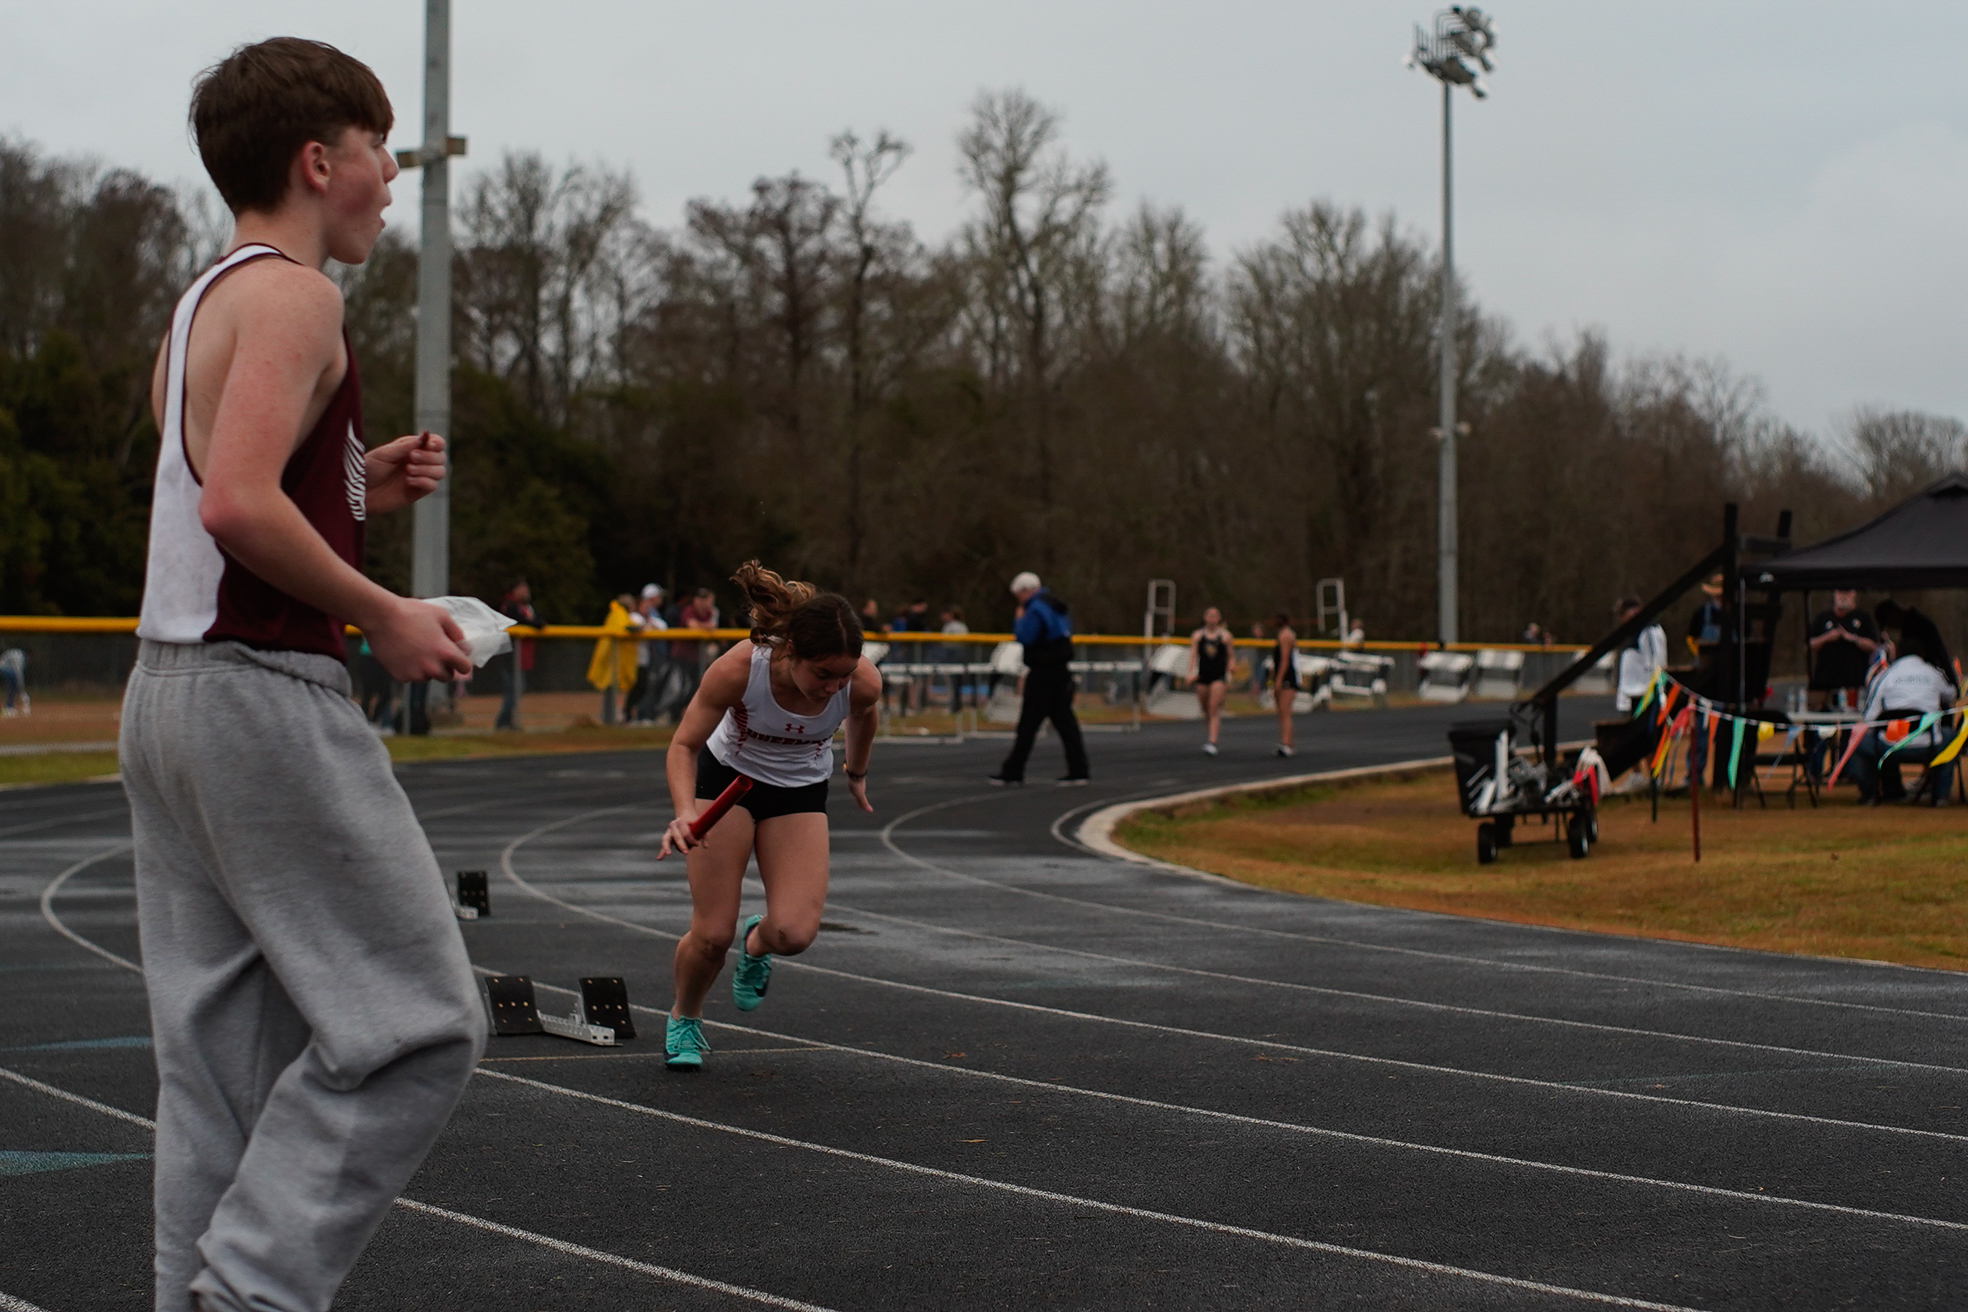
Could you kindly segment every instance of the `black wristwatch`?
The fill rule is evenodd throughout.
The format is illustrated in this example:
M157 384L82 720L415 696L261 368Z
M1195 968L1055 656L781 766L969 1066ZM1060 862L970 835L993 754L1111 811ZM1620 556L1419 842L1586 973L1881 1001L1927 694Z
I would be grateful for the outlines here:
M867 771L857 772L843 768L843 771L847 778L854 781L860 781L867 779Z

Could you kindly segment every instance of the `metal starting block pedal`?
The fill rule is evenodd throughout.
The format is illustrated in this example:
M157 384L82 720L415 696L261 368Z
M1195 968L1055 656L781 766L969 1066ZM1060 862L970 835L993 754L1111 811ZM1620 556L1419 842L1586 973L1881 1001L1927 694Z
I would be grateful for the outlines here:
M622 977L582 977L576 1008L566 1017L541 1015L530 978L523 976L492 976L485 981L492 1008L494 1034L501 1036L544 1033L601 1046L616 1046L622 1041L636 1036Z
M453 911L459 920L473 920L491 915L489 903L489 888L487 872L482 870L461 870L456 872L457 893Z

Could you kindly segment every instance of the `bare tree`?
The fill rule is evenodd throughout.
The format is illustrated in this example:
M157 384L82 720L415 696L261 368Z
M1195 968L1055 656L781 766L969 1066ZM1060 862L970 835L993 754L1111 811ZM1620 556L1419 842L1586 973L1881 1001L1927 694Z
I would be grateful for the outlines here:
M730 291L771 326L777 345L778 402L772 408L798 448L805 434L805 388L808 371L820 346L821 319L828 306L828 284L835 274L835 253L829 240L842 202L822 185L802 178L796 172L783 178L756 180L751 205L742 210L699 200L687 207L691 231L735 266Z
M882 128L873 143L866 145L849 129L830 142L830 155L843 169L846 195L843 210L849 269L844 288L844 323L848 376L845 542L845 574L850 581L859 578L864 535L863 508L864 419L871 393L867 345L870 281L885 248L893 245L896 233L875 223L871 213L874 194L903 164L912 148Z
M1077 310L1092 309L1090 278L1097 280L1099 212L1111 195L1111 181L1105 163L1078 163L1057 147L1060 117L1021 90L981 94L972 106L972 123L959 135L960 177L980 198L982 211L964 228L961 241L976 274L970 311L973 335L985 351L994 380L1017 383L1032 444L1039 504L1047 511L1054 505L1053 399L1063 338Z
M1875 501L1883 503L1903 498L1937 480L1947 473L1961 470L1968 459L1968 429L1957 419L1913 411L1861 406L1842 421L1837 436L1841 451Z
M474 179L460 212L463 235L459 257L460 352L487 372L514 379L533 408L553 418L564 419L575 393L595 378L606 377L623 308L624 260L641 236L634 215L636 192L628 175L576 165L555 173L537 153L508 153L496 168Z

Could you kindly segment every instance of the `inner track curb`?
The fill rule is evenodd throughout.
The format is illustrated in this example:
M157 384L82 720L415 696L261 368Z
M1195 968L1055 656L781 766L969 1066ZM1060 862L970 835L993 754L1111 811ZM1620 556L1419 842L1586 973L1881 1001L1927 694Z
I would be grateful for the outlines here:
M1091 812L1072 832L1072 841L1098 854L1194 877L1218 880L1226 877L1141 854L1119 844L1112 836L1116 826L1139 811L1170 807L1232 796L1259 796L1288 791L1316 783L1354 780L1452 766L1453 756L1407 760L1383 765L1307 773L1117 802Z

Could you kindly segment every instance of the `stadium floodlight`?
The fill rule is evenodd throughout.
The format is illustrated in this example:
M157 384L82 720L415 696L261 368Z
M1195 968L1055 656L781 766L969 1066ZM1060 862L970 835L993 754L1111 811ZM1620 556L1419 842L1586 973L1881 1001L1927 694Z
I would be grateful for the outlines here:
M1437 14L1432 33L1416 26L1412 51L1403 59L1404 67L1423 70L1442 84L1442 195L1443 217L1439 361L1440 422L1433 434L1439 443L1438 552L1438 634L1443 644L1458 641L1457 436L1469 430L1456 422L1455 297L1452 233L1451 109L1453 88L1465 85L1477 99L1487 98L1488 88L1480 74L1494 72L1495 20L1476 5L1455 5Z

